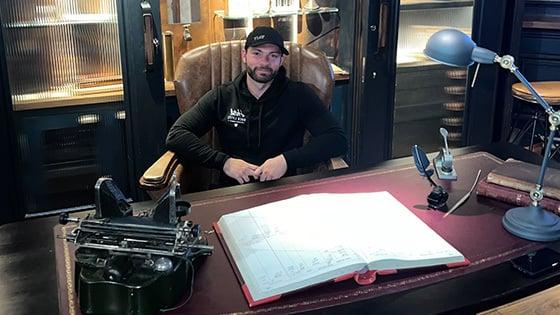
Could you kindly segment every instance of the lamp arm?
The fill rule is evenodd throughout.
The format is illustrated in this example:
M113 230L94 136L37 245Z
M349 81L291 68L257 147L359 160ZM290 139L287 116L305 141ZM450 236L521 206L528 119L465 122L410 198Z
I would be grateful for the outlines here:
M502 57L497 57L495 61L499 63L504 68L510 70L527 89L528 89L539 105L541 105L547 114L551 115L555 112L552 108L533 87L530 83L523 75L519 70L517 66L515 66L513 56L506 55Z
M521 73L517 68L516 66L515 68L512 72L520 81L524 86L526 86L531 93L535 99L543 108L549 115L553 113L554 111L552 108L537 92L528 81Z
M530 197L532 201L533 206L537 206L539 202L543 197L543 185L545 173L550 159L550 154L553 142L554 142L554 136L556 132L556 127L551 125L549 136L546 144L545 151L541 165L540 172L536 185L535 189L530 192Z
M538 205L538 203L543 197L543 192L542 188L545 174L550 157L551 150L554 140L554 136L560 124L560 112L554 111L553 109L532 86L528 80L524 77L512 61L509 69L531 93L539 105L541 105L548 115L550 133L547 141L539 175L535 190L531 191L530 195L533 205Z
M550 131L546 145L538 179L536 185L535 189L530 192L530 197L534 206L537 206L539 202L543 197L543 185L545 173L550 159L551 148L554 142L554 136L560 123L560 113L553 110L553 109L533 87L512 62L510 70L531 93L537 102L545 111L548 115L548 119L550 124Z
M543 191L542 187L547 166L550 159L550 154L553 142L554 142L554 136L560 124L560 112L555 111L533 87L530 83L519 70L517 66L515 66L513 57L509 55L505 55L501 57L496 55L494 62L499 63L502 68L510 70L518 79L530 92L537 102L545 111L548 115L548 119L550 124L550 133L547 141L539 176L536 184L536 188L529 193L531 198L533 206L537 206L539 201L543 199Z

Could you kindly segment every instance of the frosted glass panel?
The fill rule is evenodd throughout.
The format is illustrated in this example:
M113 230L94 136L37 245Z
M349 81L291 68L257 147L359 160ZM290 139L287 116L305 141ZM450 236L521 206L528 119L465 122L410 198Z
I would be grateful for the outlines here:
M466 33L471 34L474 1L464 0L401 0L398 35L397 52L397 65L392 152L394 158L411 155L411 146L418 145L428 152L438 151L443 145L443 140L438 129L442 127L447 129L449 144L452 147L460 146L463 132L463 117L465 109L466 69L448 67L428 59L423 53L427 41L432 34L444 28L454 28L459 29Z
M38 108L41 102L68 98L95 93L111 91L122 91L122 83L116 5L116 0L1 0L0 11L6 52L9 81L14 109L23 104L36 103Z
M413 62L426 61L426 57L422 53L428 38L434 33L444 28L457 28L470 35L472 22L472 7L460 7L456 8L443 8L427 10L401 10L400 15L398 37L397 64Z

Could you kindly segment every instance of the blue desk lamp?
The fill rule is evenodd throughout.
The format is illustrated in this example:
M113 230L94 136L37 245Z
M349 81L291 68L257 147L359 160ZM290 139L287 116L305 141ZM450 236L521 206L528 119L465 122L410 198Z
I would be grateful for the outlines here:
M535 90L514 64L514 59L511 55L498 56L495 52L477 46L469 36L456 29L444 29L433 34L428 40L424 53L430 58L440 63L452 66L467 67L474 63L487 64L499 63L501 67L508 70L516 76L523 85L527 87L537 102L547 112L550 125L550 132L536 186L530 193L531 203L528 207L519 207L508 210L502 221L504 228L511 233L522 238L537 241L552 241L560 239L560 218L556 215L543 209L538 203L543 197L543 181L549 159L554 136L557 129L560 124L560 112L555 112L552 108Z

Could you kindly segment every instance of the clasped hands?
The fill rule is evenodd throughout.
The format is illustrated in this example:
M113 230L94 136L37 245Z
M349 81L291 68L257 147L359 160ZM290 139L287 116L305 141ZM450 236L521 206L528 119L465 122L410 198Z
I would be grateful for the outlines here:
M277 156L266 160L263 164L259 166L252 164L240 159L232 158L227 159L224 165L223 170L226 175L236 180L241 184L245 183L250 181L250 177L262 181L260 182L278 179L286 173L287 169L287 163L283 155L281 154Z

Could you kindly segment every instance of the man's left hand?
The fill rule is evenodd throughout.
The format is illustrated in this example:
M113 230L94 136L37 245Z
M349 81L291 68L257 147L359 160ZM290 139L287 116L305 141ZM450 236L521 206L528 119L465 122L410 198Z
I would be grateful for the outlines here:
M281 154L273 158L268 159L260 166L254 171L258 175L261 182L266 181L273 180L277 179L281 177L286 173L287 169L287 163L283 155Z

